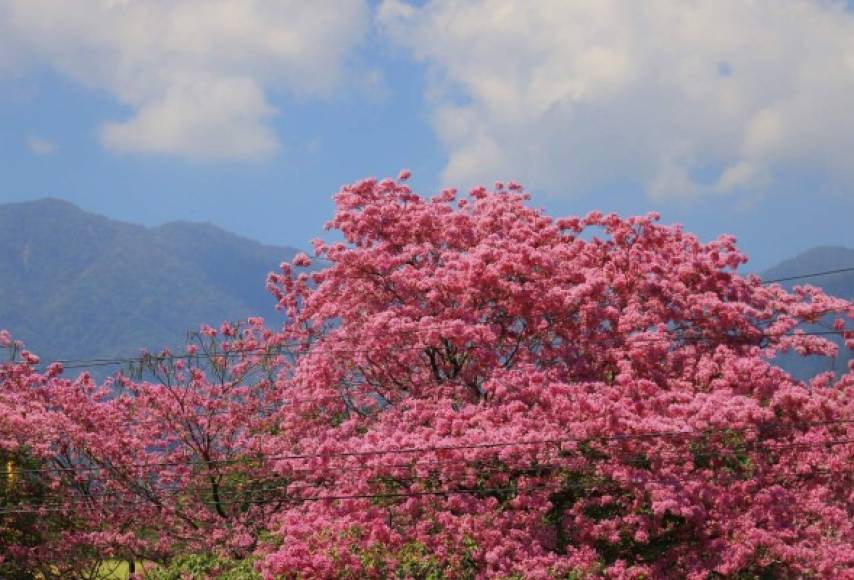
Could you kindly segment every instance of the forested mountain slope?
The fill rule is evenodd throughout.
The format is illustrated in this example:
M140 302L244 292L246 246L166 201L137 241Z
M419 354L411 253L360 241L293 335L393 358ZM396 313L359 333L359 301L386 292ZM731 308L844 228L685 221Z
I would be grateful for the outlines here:
M266 246L230 233L212 225L178 222L151 228L116 221L84 211L65 201L49 199L0 206L0 328L7 328L44 359L104 357L137 353L143 347L154 349L164 345L180 343L187 330L197 329L200 323L214 324L253 315L275 318L274 299L265 291L265 275L297 251L291 248Z

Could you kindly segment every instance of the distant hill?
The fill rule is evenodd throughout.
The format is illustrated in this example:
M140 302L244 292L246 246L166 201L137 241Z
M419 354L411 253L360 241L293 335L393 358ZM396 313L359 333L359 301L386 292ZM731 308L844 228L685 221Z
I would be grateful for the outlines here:
M180 344L188 329L197 329L201 323L215 324L252 315L276 318L275 301L265 290L266 274L297 253L294 248L265 246L208 224L177 222L152 228L116 221L84 211L65 201L47 199L31 202L0 205L0 328L8 329L44 359L107 357L138 353L141 348L156 349L166 345Z
M790 277L815 272L854 267L854 249L839 247L816 247L783 262L763 273L761 278L768 280ZM854 301L854 272L845 272L780 283L788 288L798 285L810 284L821 288L828 294ZM843 371L850 356L846 354L833 361L818 357L785 357L781 362L785 368L800 378L806 378L826 370Z

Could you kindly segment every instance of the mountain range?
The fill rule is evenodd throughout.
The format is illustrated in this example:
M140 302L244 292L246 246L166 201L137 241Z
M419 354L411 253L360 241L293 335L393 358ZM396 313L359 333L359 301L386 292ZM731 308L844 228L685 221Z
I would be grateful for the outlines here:
M158 349L167 345L180 345L187 331L198 329L199 325L260 315L276 326L282 322L273 298L265 289L266 274L299 251L294 248L263 245L209 224L174 222L151 228L110 219L84 211L66 201L47 199L0 205L0 329L5 328L45 360L68 359L121 358L139 353L141 348ZM854 266L854 249L839 247L816 247L785 261L761 274L767 280ZM812 283L839 297L854 299L854 271L789 282L785 285ZM784 360L785 365L801 376L834 367L826 359ZM837 371L844 361L836 361Z
M153 349L181 343L188 330L197 330L202 323L216 324L253 315L276 318L275 301L265 288L266 274L298 252L294 248L267 246L235 235L210 224L175 222L151 228L122 222L88 213L65 201L46 199L30 202L0 205L0 328L8 329L44 360L126 356L139 353L142 347Z

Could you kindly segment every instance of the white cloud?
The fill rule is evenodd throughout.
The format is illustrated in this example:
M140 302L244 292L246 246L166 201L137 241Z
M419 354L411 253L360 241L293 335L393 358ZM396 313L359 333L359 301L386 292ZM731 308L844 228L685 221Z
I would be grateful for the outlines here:
M32 63L47 63L68 76L94 89L106 91L131 110L129 119L106 121L99 134L105 147L120 151L164 153L200 158L255 157L271 153L279 144L267 122L276 111L267 98L270 91L285 91L300 95L325 96L336 86L351 50L363 38L369 24L369 10L364 0L97 0L0 0L0 36L6 37L1 44Z
M170 86L166 94L141 105L132 119L119 123L107 123L101 130L101 141L109 148L121 151L154 151L200 158L263 156L276 150L278 145L275 135L262 121L274 112L256 83L249 79L208 77L199 79L185 79Z
M35 135L29 135L26 140L26 144L32 153L41 156L47 156L51 155L57 151L58 147L55 142Z
M443 178L452 183L468 183L513 178L556 192L588 191L607 184L637 184L655 199L774 189L795 171L854 189L854 16L842 3L829 0L649 0L431 0L420 6L385 0L376 17L389 36L431 67L430 94L436 131L450 154Z

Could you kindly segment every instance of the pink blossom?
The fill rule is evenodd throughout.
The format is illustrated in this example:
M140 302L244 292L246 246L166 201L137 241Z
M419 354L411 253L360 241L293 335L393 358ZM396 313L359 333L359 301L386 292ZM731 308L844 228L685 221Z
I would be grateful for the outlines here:
M311 259L304 253L298 253L292 261L292 265L300 267L307 267L311 265Z
M792 292L736 272L746 260L729 235L704 244L680 227L661 225L657 214L625 218L599 212L557 219L529 206L529 196L515 182L499 191L479 187L459 201L454 190L422 198L400 181L367 179L340 189L330 226L342 241L314 246L325 267L311 276L285 265L267 283L287 321L279 329L265 329L260 321L202 328L179 365L170 355L151 361L150 381L121 375L100 385L85 374L73 378L37 369L34 355L0 365L0 453L29 453L44 469L46 499L65 508L57 521L39 498L24 496L46 541L37 547L0 545L0 556L41 566L82 567L89 559L131 553L161 562L187 552L254 556L264 577L383 577L393 575L464 577L708 577L712 575L842 577L854 567L854 369L799 382L776 364L777 354L832 356L839 347L823 336L798 330L829 318L840 337L852 342L852 304L805 285ZM294 266L309 266L309 257L296 256Z

